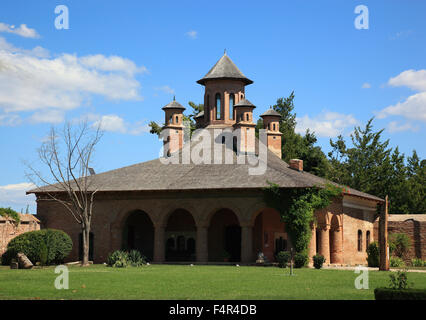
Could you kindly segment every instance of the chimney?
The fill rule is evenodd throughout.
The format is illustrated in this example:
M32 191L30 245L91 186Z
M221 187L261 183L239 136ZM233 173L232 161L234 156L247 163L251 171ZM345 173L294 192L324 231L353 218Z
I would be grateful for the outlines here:
M293 170L301 171L299 172L303 171L303 160L297 159L291 159L290 162L290 168L295 169Z

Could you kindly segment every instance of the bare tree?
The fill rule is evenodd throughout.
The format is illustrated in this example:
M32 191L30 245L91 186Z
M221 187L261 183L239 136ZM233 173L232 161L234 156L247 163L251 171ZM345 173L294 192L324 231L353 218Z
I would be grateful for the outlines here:
M89 167L95 147L102 137L102 132L100 129L100 123L95 129L88 125L86 121L73 125L68 121L64 126L63 130L58 132L53 126L48 136L38 150L38 158L45 167L47 173L43 173L27 163L26 165L29 169L27 176L37 187L37 192L47 201L55 201L63 205L81 227L83 243L83 256L82 265L89 265L89 239L93 210L94 197L99 187L93 185L93 176L91 177Z

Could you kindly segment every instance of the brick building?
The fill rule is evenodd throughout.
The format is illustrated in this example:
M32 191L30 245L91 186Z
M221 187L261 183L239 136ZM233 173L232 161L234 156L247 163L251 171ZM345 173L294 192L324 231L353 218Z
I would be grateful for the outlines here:
M165 113L164 140L164 157L91 176L91 186L99 190L96 194L92 224L92 245L91 254L95 263L104 262L111 251L124 248L135 248L157 263L183 261L195 261L199 263L222 262L227 254L232 262L253 263L260 250L273 262L276 251L290 249L291 243L277 211L267 206L263 199L263 188L268 186L268 181L278 184L283 188L295 188L319 186L329 182L303 170L303 162L296 159L289 164L281 160L281 134L279 130L280 115L272 109L267 110L261 115L266 131L266 143L261 143L255 136L254 105L246 99L245 87L254 82L242 74L228 56L224 55L198 83L205 87L204 100L205 110L195 117L197 126L200 130L194 133L190 142L186 144L183 117L184 107L175 100L163 107ZM325 256L327 263L340 264L366 264L366 246L373 237L376 206L382 199L347 187L343 197L328 207L315 213L317 222L312 227L312 238L309 248L311 258L317 251ZM51 185L43 188L29 191L37 196L37 213L44 227L62 229L70 235L75 244L69 260L77 260L81 254L80 228L60 204L46 200L45 193L56 189ZM184 161L187 149L199 151L201 143L207 142L214 154L214 162L203 161L210 156L210 151L195 152L196 157L204 159L201 164L194 160L193 153L188 161ZM248 160L253 159L253 155L258 156L258 166L265 166L263 174L248 174L253 167ZM165 159L180 159L179 163L164 164ZM240 162L235 160L242 155L246 161ZM261 159L262 149L267 158ZM221 150L218 157L215 148ZM218 129L221 133L214 135Z
M18 224L12 219L8 217L4 217L0 216L0 256L6 251L8 243L14 238L19 235L25 232L37 230L40 230L40 222L34 215L30 214L20 214L20 221Z

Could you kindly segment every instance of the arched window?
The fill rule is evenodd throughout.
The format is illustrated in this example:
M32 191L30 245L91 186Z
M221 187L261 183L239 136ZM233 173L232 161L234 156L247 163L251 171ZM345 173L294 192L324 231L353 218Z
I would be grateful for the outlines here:
M205 113L207 116L207 121L210 121L210 100L209 95L207 95L206 102L206 108Z
M235 97L233 93L231 93L229 99L229 105L230 119L234 120L234 103Z
M169 124L172 124L173 122L173 116L171 115L169 119Z
M367 249L370 243L370 231L367 231L366 234L366 249Z
M220 93L217 93L215 99L216 103L215 107L216 105L216 120L222 119L221 118L221 97Z
M179 121L178 120L178 116L177 117L176 115L175 120L176 125Z
M273 125L273 131L277 130L276 129L276 125L274 123Z
M246 116L246 120L248 123L249 119L249 114L247 112Z
M361 252L362 250L362 231L360 230L358 230L358 251Z

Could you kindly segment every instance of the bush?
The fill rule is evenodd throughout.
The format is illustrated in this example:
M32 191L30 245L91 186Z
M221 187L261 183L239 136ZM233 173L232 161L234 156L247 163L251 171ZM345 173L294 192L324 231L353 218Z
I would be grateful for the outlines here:
M377 300L426 300L426 290L424 289L406 289L398 290L387 288L376 288L374 291L376 301Z
M393 255L402 259L406 256L411 246L411 240L407 234L403 233L391 233L389 236L389 247L390 255Z
M290 260L290 253L287 251L279 251L276 257L278 264L279 267L282 268L286 268L287 265Z
M138 267L143 265L146 264L146 258L137 250L131 250L128 254L128 262L129 262L131 266Z
M424 261L421 259L417 258L413 258L411 261L411 265L414 267L421 267L426 266L426 261Z
M123 267L127 267L129 263L129 256L127 252L125 251L118 250L113 252L108 256L107 261L107 265L113 267L117 267L121 268Z
M399 271L395 273L392 273L389 275L390 279L389 289L395 289L399 290L408 289L409 287L407 271Z
M390 267L404 267L405 265L404 261L401 258L397 257L390 257Z
M373 242L369 244L367 250L367 258L368 266L371 267L379 267L379 260L380 256L379 247L377 242Z
M66 233L60 230L50 229L44 229L42 230L32 231L21 234L10 241L7 247L7 250L2 258L2 263L6 265L10 264L12 258L16 257L17 253L23 252L34 265L38 262L45 265L54 264L59 264L63 262L64 258L68 256L72 248L72 240Z
M307 265L309 259L308 254L303 252L299 252L294 255L294 264L295 268L301 268Z
M315 268L317 269L321 269L323 265L323 264L326 260L324 256L320 254L317 254L313 256L313 263Z

